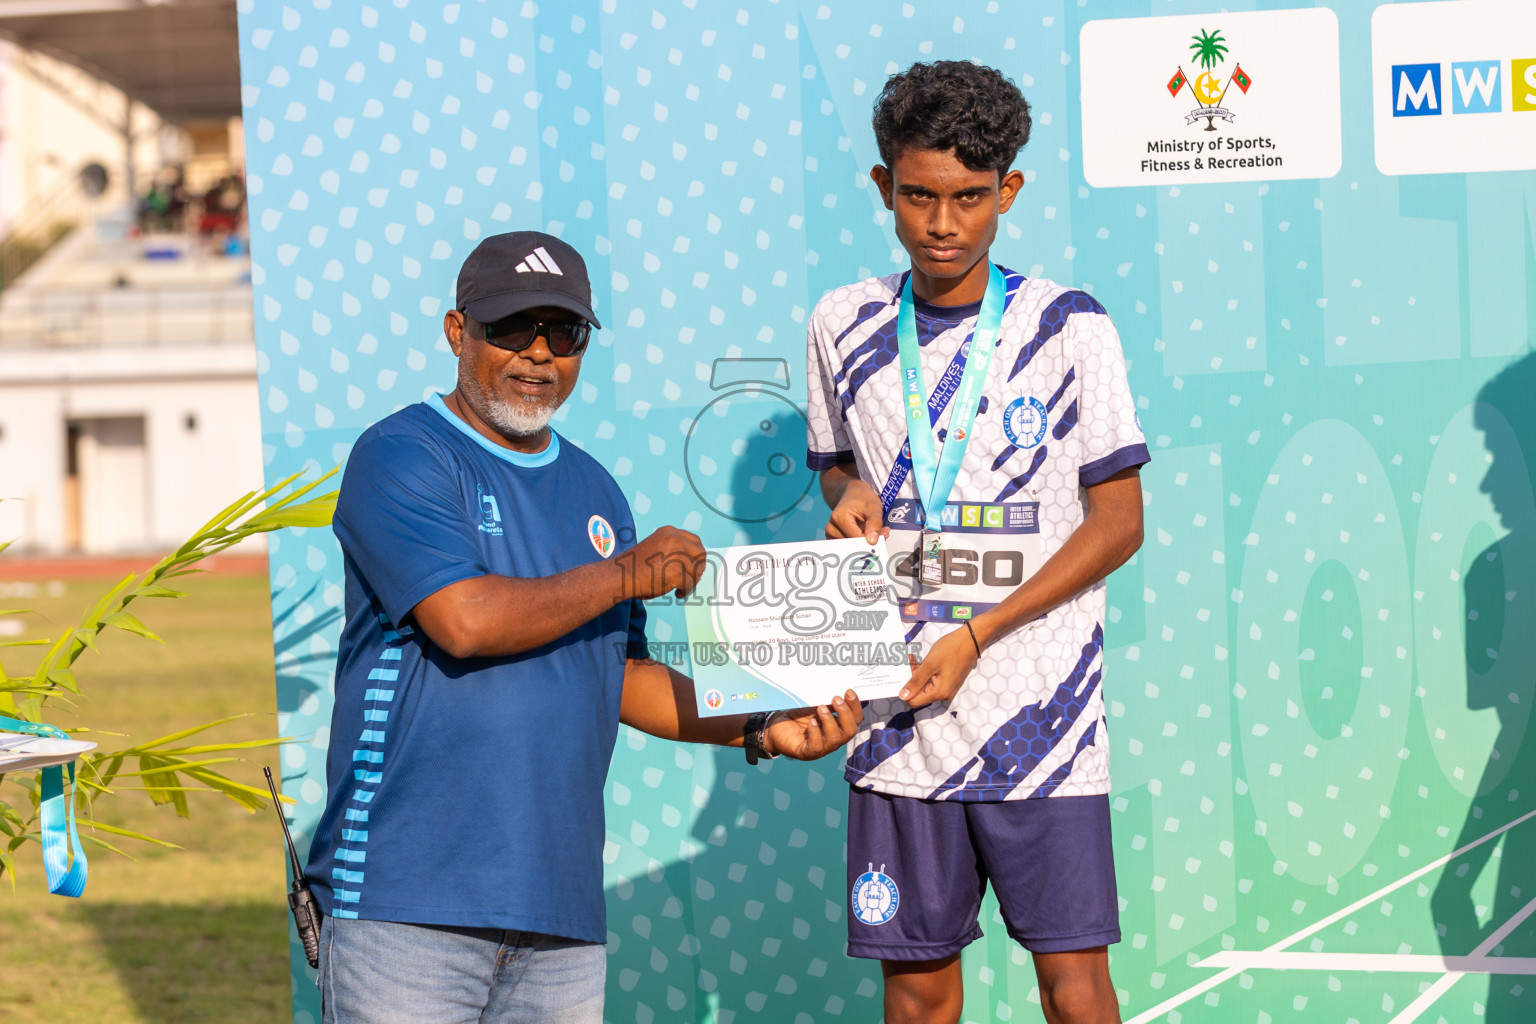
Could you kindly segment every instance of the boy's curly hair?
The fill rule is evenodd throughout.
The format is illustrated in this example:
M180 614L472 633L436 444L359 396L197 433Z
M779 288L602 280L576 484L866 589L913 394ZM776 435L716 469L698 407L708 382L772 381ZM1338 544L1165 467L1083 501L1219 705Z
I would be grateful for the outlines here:
M882 161L888 168L906 149L954 150L960 162L972 171L997 170L1000 175L1006 173L1028 140L1032 123L1028 104L1017 86L996 69L966 61L940 61L916 64L887 80L874 105L873 127Z

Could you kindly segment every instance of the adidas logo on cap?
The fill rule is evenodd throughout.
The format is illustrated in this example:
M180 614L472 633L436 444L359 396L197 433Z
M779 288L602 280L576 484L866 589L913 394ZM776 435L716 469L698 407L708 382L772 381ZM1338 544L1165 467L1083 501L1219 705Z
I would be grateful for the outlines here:
M543 246L539 246L515 267L517 273L550 273L563 276L563 272Z
M527 230L492 235L480 241L461 266L455 292L457 310L483 323L494 322L512 314L540 306L552 306L575 313L595 326L601 326L593 311L591 290L586 264L579 252L557 237L542 232Z

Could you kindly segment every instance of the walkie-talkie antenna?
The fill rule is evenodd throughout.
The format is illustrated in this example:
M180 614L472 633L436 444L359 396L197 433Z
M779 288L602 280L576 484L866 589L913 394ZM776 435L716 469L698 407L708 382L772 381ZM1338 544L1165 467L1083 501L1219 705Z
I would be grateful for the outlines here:
M297 854L286 817L282 810L280 799L270 768L264 766L263 771L273 799L274 807L279 815L292 868L292 887L296 888L300 886L303 875L302 865Z
M281 821L292 868L291 888L287 898L294 918L296 930L310 967L318 968L319 940L322 916L316 900L304 881L303 867L296 850L270 768L264 766L263 771L274 801L274 806Z

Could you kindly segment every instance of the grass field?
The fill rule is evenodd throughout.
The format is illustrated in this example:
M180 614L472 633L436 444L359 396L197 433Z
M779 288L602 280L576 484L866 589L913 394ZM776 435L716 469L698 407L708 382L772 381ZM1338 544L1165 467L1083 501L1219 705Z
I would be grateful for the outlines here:
M179 844L184 850L166 850L112 837L135 861L91 847L89 886L83 900L48 895L37 845L20 849L16 892L0 887L0 1019L18 1022L155 1022L277 1022L289 1020L289 985L284 874L275 815L249 813L221 796L194 794L191 819L179 819L170 807L153 808L143 792L132 792L96 804L102 820ZM167 640L164 646L123 633L103 635L100 653L86 652L75 665L84 696L75 710L55 703L48 719L64 727L83 725L146 739L230 714L261 712L211 735L240 740L276 735L269 610L265 575L209 575L184 578L185 599L145 601L134 608L146 625ZM55 636L115 579L70 579L36 584L0 583L0 608L31 608L24 637ZM262 763L276 765L275 753L263 750L228 774L260 786ZM30 648L0 648L0 661L12 675L28 671L36 655ZM6 800L26 799L15 786L6 785Z

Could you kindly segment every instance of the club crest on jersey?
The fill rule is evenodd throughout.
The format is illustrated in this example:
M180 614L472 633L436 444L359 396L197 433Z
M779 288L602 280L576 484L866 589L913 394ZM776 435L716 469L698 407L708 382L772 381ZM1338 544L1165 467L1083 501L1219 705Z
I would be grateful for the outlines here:
M1043 403L1031 396L1017 398L1006 407L1003 416L1003 430L1011 445L1024 450L1038 445L1044 438L1047 427L1047 414Z
M892 919L897 912L899 904L899 890L893 879L884 873L884 864L877 872L871 862L868 870L855 881L851 896L851 903L854 916L863 923L873 926L883 925Z
M593 515L589 520L587 527L589 539L597 553L605 559L611 556L615 549L615 534L610 524L601 515Z

